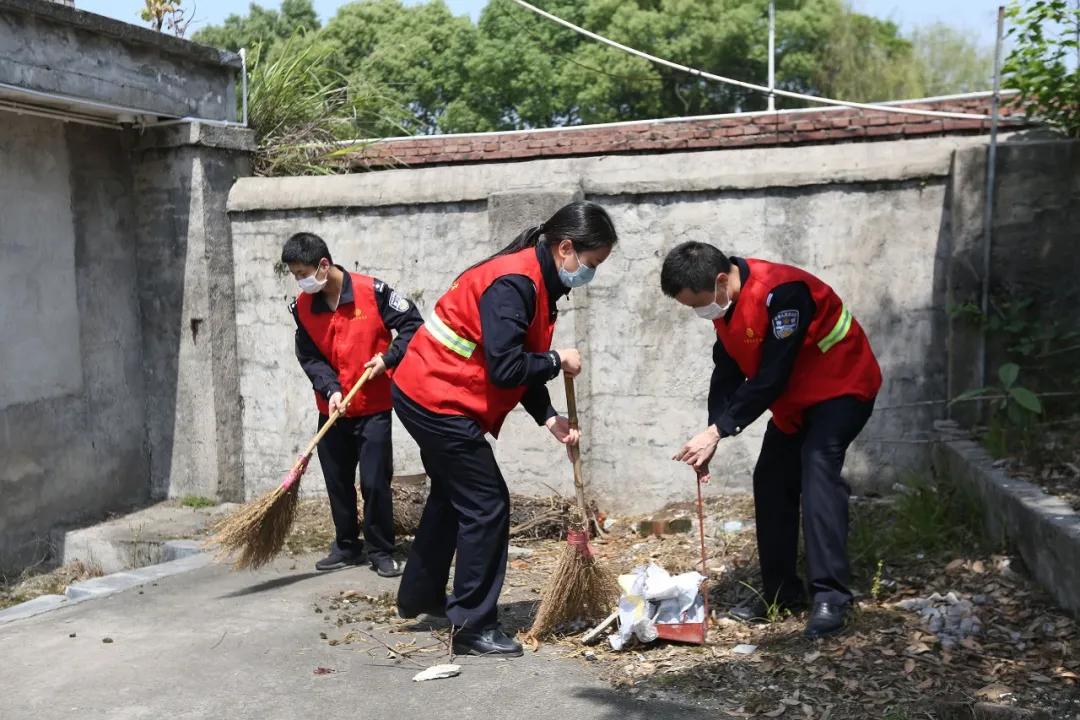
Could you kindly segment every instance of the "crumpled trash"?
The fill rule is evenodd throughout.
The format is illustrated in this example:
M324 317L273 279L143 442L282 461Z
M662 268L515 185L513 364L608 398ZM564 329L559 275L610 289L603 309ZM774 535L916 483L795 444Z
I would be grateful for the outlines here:
M416 674L412 679L417 682L455 677L460 674L460 666L456 664L442 664L430 667Z
M693 571L673 576L654 562L646 566L636 568L633 573L620 576L618 581L623 593L618 604L619 620L619 630L609 636L609 643L614 650L620 650L634 637L645 643L654 641L658 636L656 624L705 622L704 600L700 591L701 582L705 579L700 573Z

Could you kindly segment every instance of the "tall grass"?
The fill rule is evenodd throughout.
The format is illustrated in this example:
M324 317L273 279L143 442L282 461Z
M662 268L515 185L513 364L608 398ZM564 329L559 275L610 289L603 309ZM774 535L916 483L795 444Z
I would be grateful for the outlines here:
M272 53L264 53L259 45L252 49L252 61L249 71L249 124L255 132L257 145L254 161L254 174L267 176L333 174L350 171L347 154L361 150L369 141L356 141L343 149L334 142L355 138L371 125L365 114L377 113L381 119L396 116L392 104L377 87L352 83L343 75L330 69L332 49L301 36L294 36L274 47Z

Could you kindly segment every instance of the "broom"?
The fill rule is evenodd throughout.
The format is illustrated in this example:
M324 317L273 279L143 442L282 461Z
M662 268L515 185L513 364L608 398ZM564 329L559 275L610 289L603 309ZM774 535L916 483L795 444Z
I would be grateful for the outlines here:
M337 409L330 415L278 487L259 498L244 505L222 521L214 529L215 534L208 542L218 548L217 554L219 558L236 555L233 565L234 569L256 569L266 564L280 552L294 520L299 495L300 481L318 444L344 412ZM342 403L347 406L361 388L371 377L372 369L368 369L354 385Z
M589 512L585 497L579 444L570 447L573 462L574 482L581 519L568 529L567 542L551 580L543 592L535 620L525 638L535 644L565 622L577 619L595 620L606 616L617 601L620 593L615 577L597 562L589 545ZM578 429L576 402L573 379L564 374L569 419L571 428Z

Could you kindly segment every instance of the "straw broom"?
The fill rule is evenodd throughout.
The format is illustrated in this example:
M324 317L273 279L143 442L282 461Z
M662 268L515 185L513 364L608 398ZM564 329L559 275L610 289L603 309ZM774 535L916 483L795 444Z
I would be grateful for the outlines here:
M278 487L241 507L215 526L214 534L207 543L216 547L219 560L234 555L233 569L257 569L272 560L281 550L294 520L299 496L300 481L319 442L344 412L334 411L311 441ZM372 369L368 369L354 385L342 403L346 407L371 376Z
M571 446L574 474L574 482L580 514L580 522L573 525L568 531L567 541L552 579L544 590L534 623L525 638L535 644L541 639L549 635L560 625L576 619L595 620L605 618L618 600L620 593L615 577L596 560L589 545L589 513L585 497L579 445ZM570 426L577 429L578 422L573 378L564 375Z

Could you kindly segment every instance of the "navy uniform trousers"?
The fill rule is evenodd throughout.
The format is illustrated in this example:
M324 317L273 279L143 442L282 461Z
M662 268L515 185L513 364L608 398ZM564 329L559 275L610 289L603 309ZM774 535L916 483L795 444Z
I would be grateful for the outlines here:
M340 550L359 552L365 544L369 555L391 554L395 548L391 482L393 470L392 453L391 412L387 410L367 416L340 418L319 443L318 454L330 502L331 511L336 533L335 542ZM363 543L360 536L355 478L358 464L360 471L360 485L363 502ZM320 415L319 426L326 422L328 416Z
M765 601L800 605L805 599L805 588L797 570L798 537L801 505L809 590L813 602L844 604L851 601L852 595L848 587L850 573L847 552L849 486L841 476L847 448L863 428L873 411L874 401L862 401L850 395L821 402L805 411L801 430L793 434L782 433L771 420L767 427L753 478L757 537Z
M406 565L399 589L398 604L400 608L420 611L445 608L447 617L456 626L482 631L498 625L497 602L504 582L509 541L509 491L497 464L491 447L477 424L470 418L430 414L394 388L395 412L420 449L422 462L430 481L430 493ZM446 591L450 567L456 551L457 556L452 591L448 598Z

